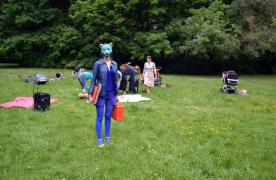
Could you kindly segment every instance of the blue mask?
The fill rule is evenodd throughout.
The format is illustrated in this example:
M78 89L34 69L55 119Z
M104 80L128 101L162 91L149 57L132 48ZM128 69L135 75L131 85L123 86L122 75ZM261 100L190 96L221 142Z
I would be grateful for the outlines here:
M101 52L105 57L106 57L110 56L112 52L112 48L113 44L111 43L107 44L100 44Z

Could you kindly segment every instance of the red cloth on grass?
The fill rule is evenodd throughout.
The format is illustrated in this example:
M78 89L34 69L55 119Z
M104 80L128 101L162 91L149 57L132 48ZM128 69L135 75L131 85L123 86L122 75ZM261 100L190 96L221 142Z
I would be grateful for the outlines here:
M13 100L14 101L3 103L4 104L0 104L1 107L7 108L16 107L29 108L33 108L34 102L33 97L18 97ZM53 98L52 100L51 98L51 103L57 102L60 101L58 98Z

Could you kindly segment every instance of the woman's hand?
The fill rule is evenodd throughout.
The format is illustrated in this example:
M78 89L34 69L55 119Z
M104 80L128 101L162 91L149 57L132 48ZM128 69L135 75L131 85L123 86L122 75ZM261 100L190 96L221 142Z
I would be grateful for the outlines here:
M88 94L88 100L90 103L94 103L94 98L93 100L92 94Z

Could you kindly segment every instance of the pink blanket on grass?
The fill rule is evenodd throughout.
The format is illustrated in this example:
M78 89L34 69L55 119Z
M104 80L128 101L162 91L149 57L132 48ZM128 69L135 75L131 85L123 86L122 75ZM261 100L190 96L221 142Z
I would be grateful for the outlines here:
M13 100L14 101L3 103L4 104L0 104L0 107L8 108L15 107L29 108L33 108L34 102L33 97L18 97ZM52 98L50 102L52 103L60 101L60 99L56 98Z

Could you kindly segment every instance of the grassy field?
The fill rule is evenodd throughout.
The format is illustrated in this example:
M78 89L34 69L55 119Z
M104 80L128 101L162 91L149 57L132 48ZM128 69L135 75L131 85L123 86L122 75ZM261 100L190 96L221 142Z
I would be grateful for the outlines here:
M96 145L95 120L95 107L77 98L80 87L77 80L70 77L70 70L60 70L67 78L61 81L52 81L47 85L39 87L40 91L49 92L53 98L61 98L60 102L51 105L51 110L46 112L37 112L30 109L17 108L5 109L0 107L0 179L169 179L276 179L276 76L240 76L239 89L246 89L249 95L245 96L220 94L219 89L222 83L219 76L181 76L169 75L163 76L164 82L172 86L168 88L154 88L152 95L142 94L153 99L149 102L125 103L125 119L124 123L112 122L111 139L114 144L99 149ZM24 76L35 73L44 73L53 77L58 70L48 69L0 69L0 102L12 101L16 96L32 96L32 86L19 80L18 75Z

